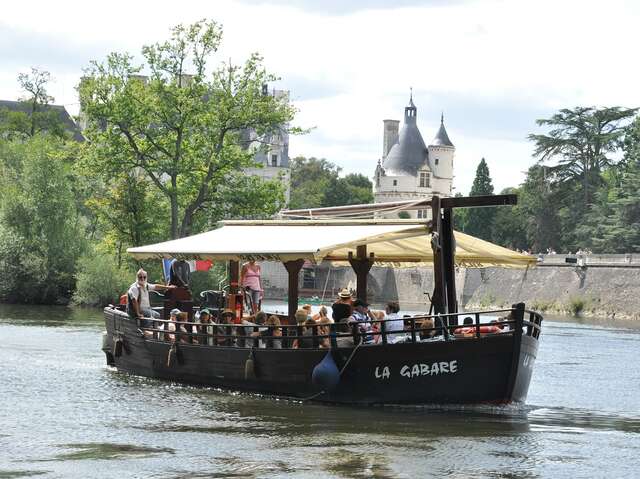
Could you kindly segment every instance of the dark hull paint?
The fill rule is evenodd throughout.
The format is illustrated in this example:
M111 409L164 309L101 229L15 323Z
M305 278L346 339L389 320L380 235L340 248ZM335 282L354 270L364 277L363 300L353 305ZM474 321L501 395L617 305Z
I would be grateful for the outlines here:
M142 338L134 322L118 311L105 308L106 338L103 348L109 360L118 370L137 375L190 384L216 387L303 399L313 397L314 401L351 404L445 404L491 403L500 404L525 401L538 348L538 340L526 335L502 334L473 339L362 346L355 352L336 389L316 396L320 390L311 383L312 370L323 358L328 350L282 349L253 349L256 378L245 378L245 364L252 350L248 348L209 346L179 343L169 365L167 361L171 343ZM352 348L331 350L338 368L342 368L352 352ZM114 355L114 340L122 338L122 351Z

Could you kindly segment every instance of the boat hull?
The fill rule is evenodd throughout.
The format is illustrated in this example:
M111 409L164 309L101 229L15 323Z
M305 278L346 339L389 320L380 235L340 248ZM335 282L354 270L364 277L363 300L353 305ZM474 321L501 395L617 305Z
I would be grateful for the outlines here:
M477 338L380 345L363 345L357 348L338 348L329 352L339 369L344 369L334 390L324 391L312 382L312 372L329 351L323 349L257 349L177 343L174 350L169 342L143 338L135 322L116 309L105 309L106 334L103 346L108 362L121 371L137 375L177 382L334 403L374 405L379 404L469 404L486 403L501 404L525 401L538 348L538 339L527 335L499 334Z

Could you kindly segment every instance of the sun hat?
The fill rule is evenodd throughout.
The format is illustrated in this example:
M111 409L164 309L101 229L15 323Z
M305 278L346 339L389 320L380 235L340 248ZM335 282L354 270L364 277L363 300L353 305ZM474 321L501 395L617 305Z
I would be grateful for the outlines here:
M176 315L176 316L182 312L179 309L175 308L170 311L170 315Z
M226 316L228 315L235 316L233 310L229 309L224 309L221 315L222 316Z
M341 290L338 295L341 298L351 298L352 295L351 294L350 290L349 290L345 288Z

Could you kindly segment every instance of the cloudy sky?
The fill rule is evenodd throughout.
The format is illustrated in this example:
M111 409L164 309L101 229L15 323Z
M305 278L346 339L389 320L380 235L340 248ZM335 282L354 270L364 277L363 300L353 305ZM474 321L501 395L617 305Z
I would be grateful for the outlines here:
M141 45L163 40L172 25L211 17L224 25L223 48L218 59L241 62L252 51L263 53L268 68L282 78L275 87L288 89L298 111L296 125L313 129L310 134L290 139L290 155L323 157L341 166L345 172L361 172L371 177L382 148L382 119L401 119L412 86L418 111L419 126L427 144L436 132L441 112L456 150L454 186L458 192L468 193L480 157L486 157L497 190L521 183L525 169L534 161L526 134L538 131L534 119L550 116L556 109L581 105L640 107L638 44L640 2L628 1L514 0L510 1L380 0L298 0L136 1L89 2L85 1L6 2L0 16L0 99L15 99L19 96L16 75L34 66L50 71L55 79L49 92L73 113L77 112L76 83L90 60L102 60L111 50L139 54Z

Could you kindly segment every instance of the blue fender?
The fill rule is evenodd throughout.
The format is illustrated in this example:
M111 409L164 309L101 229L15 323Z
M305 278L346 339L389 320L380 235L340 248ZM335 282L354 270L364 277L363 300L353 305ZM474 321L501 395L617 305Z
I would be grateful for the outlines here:
M338 386L340 379L340 372L331 354L331 351L328 351L322 361L315 366L312 373L312 384L321 390L328 392L333 390Z

